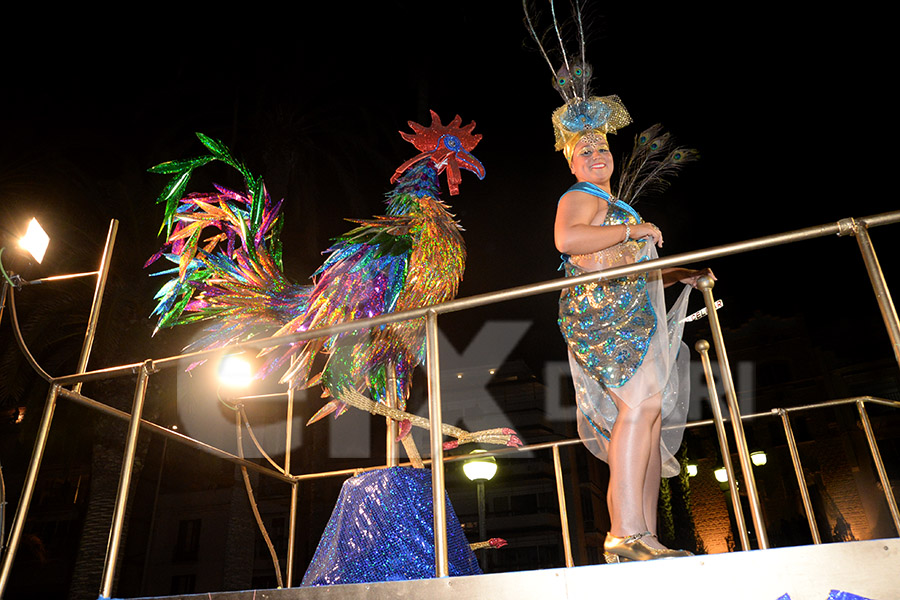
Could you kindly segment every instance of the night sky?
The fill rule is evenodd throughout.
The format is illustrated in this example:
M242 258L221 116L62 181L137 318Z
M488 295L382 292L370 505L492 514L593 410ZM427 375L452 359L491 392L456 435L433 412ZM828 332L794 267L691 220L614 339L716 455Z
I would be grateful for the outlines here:
M485 137L474 152L487 168L484 182L464 171L460 195L448 199L465 228L469 255L461 297L559 277L551 230L556 201L572 180L561 155L554 152L549 115L561 102L550 84L550 71L527 36L518 2L465 1L452 3L379 2L364 8L345 3L303 4L297 15L259 9L176 15L160 7L127 21L117 15L55 14L52 21L23 19L2 37L5 78L0 100L0 221L5 236L34 212L55 240L37 276L94 268L110 217L122 220L115 274L151 312L152 302L142 263L160 245L156 234L163 212L153 201L167 180L145 170L158 162L202 154L195 130L223 140L254 172L264 174L271 195L285 198L285 268L291 278L302 281L318 266L329 239L350 227L342 218L378 215L393 169L416 152L396 134L410 119L427 124L432 108L446 121L458 114ZM699 149L702 160L688 167L664 196L642 200L636 208L665 231L665 255L896 209L893 194L865 192L864 184L880 177L861 132L877 130L883 120L876 101L882 84L873 71L882 59L873 15L817 14L781 6L703 10L673 4L655 11L613 5L593 7L587 56L595 69L595 93L620 95L635 123L611 139L616 156L623 154L641 128L660 121L684 144ZM736 328L756 314L830 319L828 327L811 327L814 344L829 344L831 326L852 332L851 319L862 314L869 341L879 356L890 349L853 239L824 239L714 262L725 325ZM565 349L555 330L555 297L551 295L446 318L444 330L461 347L486 318L526 319L535 322L518 353L539 373L542 360L562 358ZM900 276L889 258L897 252L897 236L888 226L872 234L890 282ZM204 190L209 181L238 185L224 166L196 176L191 190ZM153 357L176 351L184 339L173 333L148 348Z

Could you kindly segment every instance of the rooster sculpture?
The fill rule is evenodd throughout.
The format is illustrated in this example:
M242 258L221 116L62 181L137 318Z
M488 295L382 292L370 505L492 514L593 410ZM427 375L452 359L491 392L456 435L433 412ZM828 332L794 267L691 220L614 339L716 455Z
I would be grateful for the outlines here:
M420 153L402 164L390 179L395 186L387 195L385 214L366 220L352 220L358 226L333 241L324 263L312 276L312 284L293 284L283 273L280 237L282 229L281 202L272 201L261 178L252 174L222 143L197 133L210 154L193 159L167 162L152 168L150 172L173 175L157 201L165 204L165 245L144 266L164 257L178 266L155 274L169 277L156 296L157 329L199 321L209 322L204 335L190 346L189 350L210 349L259 337L307 331L350 321L439 303L454 298L463 275L466 251L458 224L440 197L439 175L445 171L451 196L458 193L462 168L484 178L484 166L470 153L482 136L473 132L475 122L462 126L458 115L446 126L432 110L430 127L408 122L414 133L401 133ZM350 405L400 421L400 437L406 441L411 426L428 426L404 411L414 369L425 359L424 321L419 319L264 350L265 361L256 376L263 377L289 366L280 380L296 389L320 385L328 402L310 419L310 423L332 413L337 417ZM243 194L217 185L215 193L184 193L193 170L218 159L240 172L247 187ZM511 446L521 444L511 429L500 429L471 433L444 424L443 432L456 438L449 446L473 440ZM384 405L389 394L398 399L396 408Z

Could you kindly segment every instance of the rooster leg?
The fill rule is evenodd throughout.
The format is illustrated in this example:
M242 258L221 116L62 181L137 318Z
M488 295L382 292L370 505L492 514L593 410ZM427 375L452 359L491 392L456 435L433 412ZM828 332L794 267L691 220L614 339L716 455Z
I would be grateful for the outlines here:
M412 436L407 436L401 439L404 448L414 468L420 469L424 468L424 463L413 439Z
M462 444L477 442L516 447L523 445L513 429L505 428L498 428L473 432L468 432L458 427L442 423L442 433L457 439L444 444L444 449L453 449ZM430 423L428 419L373 401L352 389L345 389L341 391L339 400L347 405L366 411L372 414L387 417L399 422L407 421L411 425L430 431ZM405 440L410 437L406 435L401 438Z
M492 548L497 549L507 545L507 541L502 538L492 538L485 541L477 542L469 544L471 550L475 551L484 548Z

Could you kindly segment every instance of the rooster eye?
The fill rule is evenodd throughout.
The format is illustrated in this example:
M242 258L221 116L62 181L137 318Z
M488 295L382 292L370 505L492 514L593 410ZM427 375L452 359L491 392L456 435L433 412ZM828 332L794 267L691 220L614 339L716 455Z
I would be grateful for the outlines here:
M460 150L462 147L461 141L455 136L446 134L442 137L443 143L449 150L456 151Z

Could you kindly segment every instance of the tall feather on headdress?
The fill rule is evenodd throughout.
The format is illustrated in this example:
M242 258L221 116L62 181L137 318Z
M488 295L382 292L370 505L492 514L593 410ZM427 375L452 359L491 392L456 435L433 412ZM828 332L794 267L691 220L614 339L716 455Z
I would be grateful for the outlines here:
M585 38L583 22L582 2L578 0L571 0L572 19L577 33L575 43L578 52L574 53L567 46L563 30L556 13L555 5L551 0L550 9L552 25L544 36L538 35L534 22L529 11L528 0L522 0L526 27L537 45L540 52L549 66L554 78L552 84L566 102L586 99L589 93L592 70L585 57ZM547 50L543 38L549 36L555 37L559 45L558 58L559 66L555 66L551 56L557 54L555 50Z
M544 36L538 34L529 6L529 0L522 0L526 27L554 75L554 87L566 102L552 114L557 150L563 150L569 161L577 141L587 132L604 134L613 133L631 122L631 118L618 96L592 97L590 87L592 72L585 55L585 36L582 0L570 0L575 42L577 54L567 51L573 44L564 35L553 0L549 2L552 23ZM636 136L631 155L620 164L616 197L632 205L642 195L661 192L668 187L670 178L675 176L683 165L698 158L698 151L677 145L670 134L662 131L662 125L656 124ZM559 47L557 51L544 41L547 37L555 37ZM550 55L557 55L562 66L555 67Z
M631 122L631 118L620 99L613 95L600 97L592 95L591 84L592 70L585 57L585 36L581 0L570 0L575 42L578 52L574 54L566 47L574 45L566 37L557 15L554 2L550 1L552 24L551 29L558 43L560 67L555 67L551 58L556 52L547 48L536 30L528 5L528 0L523 0L526 27L554 75L553 86L566 102L551 115L556 141L556 149L564 151L567 160L571 160L575 144L584 134L591 132L602 135L615 132Z

